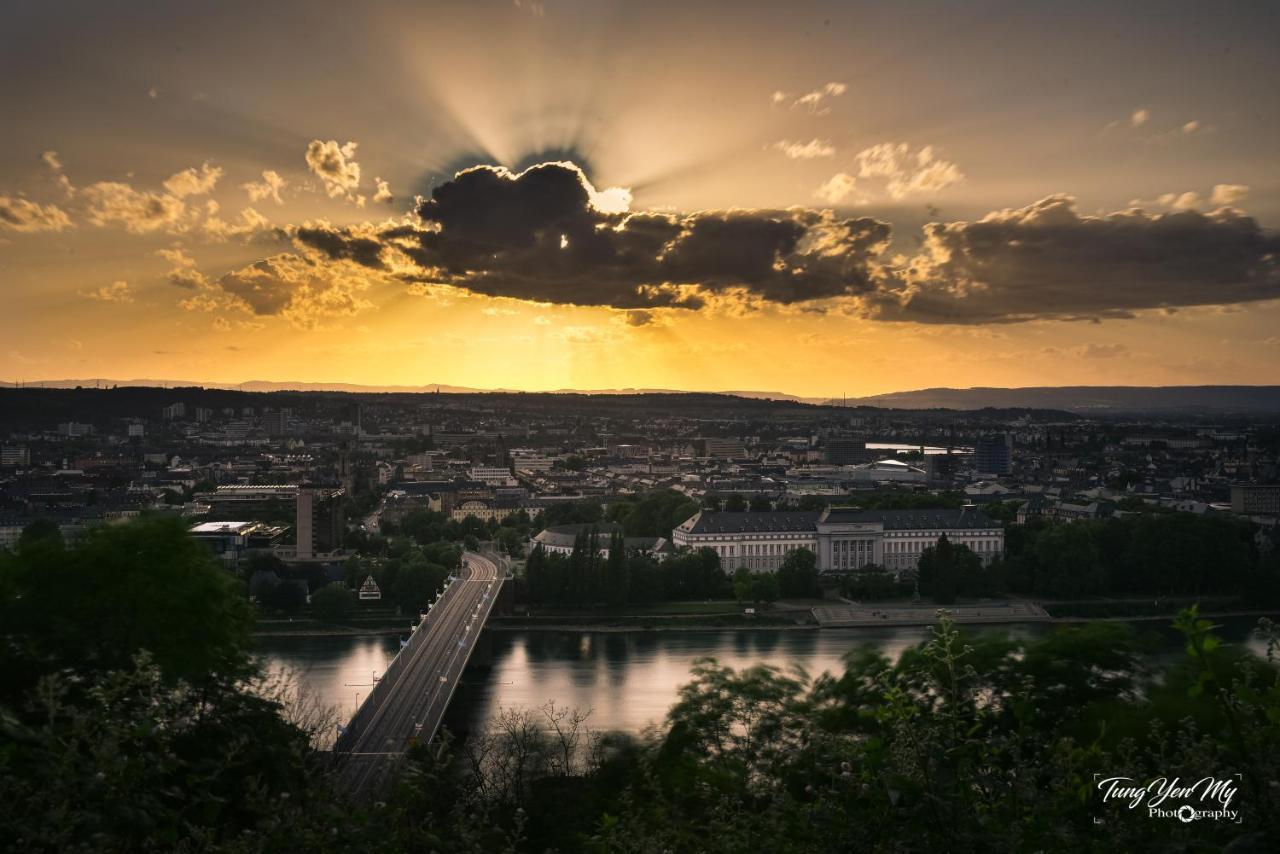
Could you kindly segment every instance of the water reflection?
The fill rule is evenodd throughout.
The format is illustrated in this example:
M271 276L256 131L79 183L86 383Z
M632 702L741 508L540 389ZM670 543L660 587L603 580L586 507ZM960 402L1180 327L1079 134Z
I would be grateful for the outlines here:
M662 720L697 659L709 656L730 667L741 668L764 662L786 668L799 663L813 678L826 671L843 672L843 657L859 644L869 644L892 660L929 636L927 627L875 627L814 631L748 630L641 632L493 632L491 666L468 669L445 721L456 732L481 727L503 707L536 707L554 699L557 705L592 709L592 728L636 732ZM286 668L294 669L317 694L348 717L370 689L371 673L381 674L399 647L395 637L352 638L275 638L259 643L269 670L277 673ZM1139 629L1159 633L1161 648L1151 656L1157 660L1176 657L1182 645L1166 626L1145 622ZM1224 636L1263 655L1266 651L1259 640L1247 638L1253 620L1227 621ZM974 628L980 632L1003 631L1015 637L1029 637L1052 629L1041 624Z

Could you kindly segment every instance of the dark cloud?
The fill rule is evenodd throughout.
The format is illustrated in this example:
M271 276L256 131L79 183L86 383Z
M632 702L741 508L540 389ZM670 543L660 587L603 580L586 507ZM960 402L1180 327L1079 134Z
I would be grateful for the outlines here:
M327 227L301 226L288 233L304 246L315 249L334 260L350 260L367 267L376 268L382 266L381 258L382 244L377 239L343 234Z
M1079 215L1071 196L1054 195L1021 209L996 212L979 221L926 224L924 245L908 266L884 278L884 290L868 301L873 317L935 323L1014 322L1039 318L1092 319L1129 316L1137 310L1238 303L1280 298L1280 235L1263 230L1253 218L1229 207L1206 213L1189 210L1158 214L1135 209L1098 216Z
M1137 208L1099 216L1080 215L1071 196L1055 195L1020 209L991 213L980 221L925 224L920 248L912 257L887 260L891 226L867 217L844 218L813 209L611 212L576 165L556 162L538 165L519 173L488 165L464 170L419 202L414 221L399 225L337 228L321 222L286 231L300 250L317 258L349 262L410 282L449 284L482 294L562 304L597 305L622 309L701 308L717 296L733 293L754 301L826 311L834 300L852 301L856 312L876 319L959 324L1126 317L1138 311L1280 298L1280 238L1237 209L1151 213Z
M680 214L660 212L610 213L594 203L595 191L577 166L559 162L538 165L518 174L499 167L472 167L434 190L417 208L419 224L383 229L375 237L325 226L296 231L296 241L331 258L350 260L375 269L388 269L388 248L410 260L415 267L406 277L416 281L451 284L484 294L550 302L634 308L665 306L701 307L707 295L738 289L770 302L789 303L869 292L874 259L887 247L889 225L867 218L841 219L830 213L804 209L715 211Z

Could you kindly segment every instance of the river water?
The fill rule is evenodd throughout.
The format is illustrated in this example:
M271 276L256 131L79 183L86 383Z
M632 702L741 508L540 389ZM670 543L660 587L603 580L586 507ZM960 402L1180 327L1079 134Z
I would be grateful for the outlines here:
M843 672L842 657L860 644L871 644L892 659L929 636L927 627L878 627L811 630L728 629L715 631L607 632L490 631L490 665L470 667L465 673L445 722L458 732L481 728L503 708L536 707L548 702L592 711L588 722L593 729L637 732L662 720L697 659L710 656L737 669L763 662L784 667L799 665L812 675ZM337 706L342 720L348 719L399 648L396 637L310 637L261 639L258 646L269 673L292 672L325 706ZM1258 654L1266 653L1262 643L1249 635L1254 619L1224 619L1223 637L1244 644ZM1158 636L1159 657L1176 656L1182 644L1160 623L1139 623L1140 630ZM971 627L977 631L1003 631L1023 637L1054 630L1046 624Z

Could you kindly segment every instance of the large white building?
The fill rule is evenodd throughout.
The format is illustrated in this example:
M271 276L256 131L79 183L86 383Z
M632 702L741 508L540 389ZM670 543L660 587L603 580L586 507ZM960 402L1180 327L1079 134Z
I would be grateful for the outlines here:
M788 552L803 547L816 553L819 571L856 570L873 563L897 574L915 569L922 553L945 534L952 543L967 545L987 565L1003 553L1004 535L1002 526L971 506L958 509L866 511L849 508L831 508L821 511L725 512L701 511L674 529L671 540L678 547L711 548L719 554L723 566L730 571L742 566L757 572L777 570Z

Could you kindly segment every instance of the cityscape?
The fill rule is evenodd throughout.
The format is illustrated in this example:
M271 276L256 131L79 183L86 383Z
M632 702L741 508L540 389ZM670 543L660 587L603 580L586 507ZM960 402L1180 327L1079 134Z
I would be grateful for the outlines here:
M4 153L0 164L0 620L0 849L28 852L456 852L674 854L1028 851L1272 851L1280 830L1280 122L1267 82L1280 76L1280 10L1266 4L853 2L638 4L568 0L177 5L54 2L11 8L0 31Z

